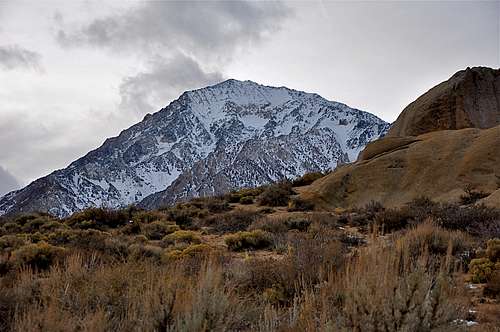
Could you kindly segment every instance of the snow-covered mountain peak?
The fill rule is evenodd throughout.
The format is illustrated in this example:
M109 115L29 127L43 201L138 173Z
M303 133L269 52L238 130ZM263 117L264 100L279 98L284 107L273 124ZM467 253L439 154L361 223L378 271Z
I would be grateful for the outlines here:
M100 147L74 162L67 168L53 173L34 182L25 188L0 199L0 214L40 210L63 216L90 206L118 207L141 202L148 208L171 203L192 196L215 194L234 188L258 185L285 177L295 177L309 171L328 170L338 164L355 160L359 152L368 142L386 133L388 124L371 114L353 109L342 103L328 101L316 94L303 92L281 87L270 87L253 82L230 79L212 86L186 92L160 111L145 117L143 121L123 131L118 137L110 138Z

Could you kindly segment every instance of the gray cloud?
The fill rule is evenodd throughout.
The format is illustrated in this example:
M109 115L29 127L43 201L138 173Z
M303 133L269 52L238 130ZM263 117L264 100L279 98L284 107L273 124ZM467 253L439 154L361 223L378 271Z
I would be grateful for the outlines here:
M158 1L154 2L145 2L133 8L119 14L94 20L85 26L76 29L60 28L57 34L57 39L61 45L68 46L89 45L108 48L118 51L148 51L156 54L159 50L177 50L194 56L207 55L208 51L212 57L231 54L234 49L259 40L264 36L276 30L283 19L290 14L290 10L279 2L264 2L222 1L211 2L171 1ZM58 23L63 22L59 16ZM222 54L215 55L216 51Z
M151 67L149 71L139 73L137 75L125 78L120 86L121 108L139 114L144 114L156 110L170 100L179 96L183 91L217 83L223 80L223 75L218 72L205 72L195 60L182 54L178 54L169 60L159 57L155 58L151 63Z
M215 83L223 80L222 70L230 61L236 52L246 49L279 29L283 19L290 15L291 10L280 2L235 2L227 1L205 2L161 2L145 2L121 13L94 20L87 24L78 28L69 28L65 24L66 20L57 12L54 19L60 28L57 34L57 40L63 47L95 47L107 49L119 54L137 53L150 59L146 70L125 78L120 85L121 109L142 115L163 106L184 91ZM209 72L203 69L207 64L216 70Z
M18 182L13 175L12 175L5 169L1 166L0 167L0 197L1 197L5 194L11 191L19 188L19 184Z
M42 71L41 60L41 56L39 53L22 48L17 45L8 45L4 46L0 46L0 67L9 70L15 69L17 68L32 69L36 71Z

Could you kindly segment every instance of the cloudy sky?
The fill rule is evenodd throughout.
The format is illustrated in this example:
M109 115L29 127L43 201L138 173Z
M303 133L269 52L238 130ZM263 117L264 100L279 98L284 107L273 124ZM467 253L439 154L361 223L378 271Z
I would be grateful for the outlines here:
M227 78L248 79L264 84L282 86L318 93L323 96L375 114L387 121L393 121L407 104L436 84L468 66L500 67L500 3L493 1L398 1L332 2L328 1L286 2L234 2L32 1L0 1L0 195L60 168L102 144L105 138L116 135L122 130L169 103L185 90L206 86Z

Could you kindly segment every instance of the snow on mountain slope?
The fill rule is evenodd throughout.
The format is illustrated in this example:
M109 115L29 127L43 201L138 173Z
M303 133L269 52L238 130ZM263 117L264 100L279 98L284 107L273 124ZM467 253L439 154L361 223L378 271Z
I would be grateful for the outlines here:
M353 161L367 143L385 134L389 125L375 116L340 103L328 101L318 95L289 89L264 86L250 81L227 80L216 85L184 93L176 100L155 114L146 116L143 121L123 131L119 136L106 140L102 146L74 162L67 167L35 181L23 189L8 194L0 200L0 215L34 211L46 211L59 216L65 216L79 210L93 206L120 207L143 201L142 206L155 207L189 197L223 192L233 188L256 185L286 177L296 177L306 172L331 169L339 163Z

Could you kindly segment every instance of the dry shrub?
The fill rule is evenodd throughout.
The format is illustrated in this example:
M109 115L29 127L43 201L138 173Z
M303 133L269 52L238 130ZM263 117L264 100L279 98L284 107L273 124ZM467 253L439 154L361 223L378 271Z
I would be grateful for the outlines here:
M276 183L267 186L265 189L257 198L259 205L272 206L270 207L281 206L287 206L290 196L294 194L291 183L288 181L284 181Z
M221 266L216 260L203 263L198 273L187 275L182 267L183 261L169 267L165 267L148 264L132 263L113 265L104 265L96 258L77 255L69 257L64 265L54 268L45 275L45 283L39 283L36 274L28 270L19 275L19 279L9 295L9 300L4 308L9 315L0 324L14 331L110 331L174 331L234 330L239 328L241 307L230 289L224 287ZM34 287L38 289L38 294L33 292ZM1 303L7 299L2 297Z
M243 188L239 190L235 191L233 191L225 195L224 198L228 203L240 203L245 204L241 201L244 197L251 198L252 200L259 195L264 191L264 187L257 187L255 188Z
M244 196L239 199L239 203L245 205L249 205L254 203L254 198L251 196Z
M321 172L311 172L305 174L298 178L292 181L292 186L295 187L305 186L310 184L314 182L316 180L325 176L325 174Z
M494 262L500 262L500 239L496 238L495 239L491 239L487 241L487 245L486 254L491 261Z
M193 198L190 202L185 204L193 206L201 210L205 209L212 213L218 213L225 212L231 210L231 208L227 202L223 198L219 197L200 197L198 198Z
M248 230L252 231L255 230L260 230L271 233L286 233L289 229L286 223L289 217L285 217L278 215L272 215L270 216L266 216L257 220L248 227Z
M470 261L469 267L469 271L471 275L471 281L475 283L483 283L487 281L491 276L495 270L495 263L491 262L488 258L478 258Z
M162 255L163 262L170 262L168 261L181 259L189 257L191 258L196 257L208 257L215 249L206 244L191 244L184 249L180 249L166 250Z
M344 269L332 271L319 287L307 287L294 298L293 306L288 309L288 315L283 317L277 309L268 307L261 326L273 326L275 330L320 331L429 331L433 330L446 331L455 331L460 328L455 322L464 315L466 304L462 289L448 272L448 267L431 271L427 267L436 265L428 262L432 257L424 255L414 259L406 253L401 253L376 243L359 252L348 261Z
M221 234L233 232L243 231L247 229L247 227L260 217L260 213L256 211L251 211L239 209L234 210L228 213L219 214L206 218L203 222L199 223L204 226L208 226L216 233Z
M240 232L233 234L227 235L225 238L225 242L229 250L234 251L240 251L248 249L251 250L255 250L267 248L272 245L272 238L270 234L261 230L253 230L255 231L244 232Z
M163 239L167 235L173 233L180 230L179 226L171 223L166 223L159 221L155 221L148 224L141 225L141 231L148 239L153 240L159 240Z
M33 244L28 244L14 251L13 251L11 259L17 266L27 265L35 269L46 269L50 267L55 262L62 259L66 253L66 249L48 244L44 242Z
M468 205L473 204L479 200L488 196L489 196L489 194L479 190L475 190L472 186L467 186L464 190L464 194L460 196L460 200L461 204Z
M288 205L288 211L292 212L299 211L311 211L314 209L315 205L313 202L305 200L299 197L294 197L289 200Z
M190 244L192 243L197 244L201 242L201 240L198 234L197 233L192 231L179 230L177 231L176 231L171 234L165 236L162 241L167 245L186 243Z
M25 238L21 236L15 235L5 235L1 237L0 238L0 251L4 253L9 253L19 248L25 244Z
M391 232L405 228L409 224L411 220L411 216L407 208L400 209L385 209L376 213L374 217L374 223L377 228L382 230L382 233Z
M418 257L422 252L427 251L432 255L446 255L450 249L451 250L450 254L464 258L468 257L472 249L472 243L470 238L465 234L459 231L449 231L437 226L431 221L427 221L418 225L396 240L396 246L399 251L406 252L412 257Z
M484 291L484 295L493 298L500 298L500 268L499 268L490 275L485 286Z
M66 224L72 227L86 229L92 228L93 229L105 230L110 228L114 228L125 225L130 219L129 214L124 210L113 210L98 208L91 208L78 212L67 218L65 221Z

